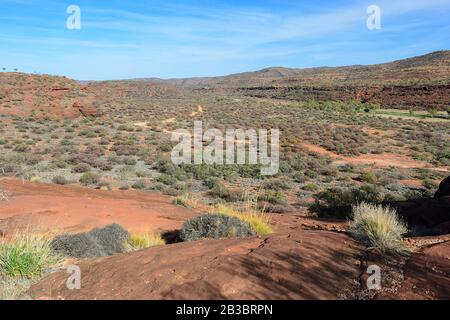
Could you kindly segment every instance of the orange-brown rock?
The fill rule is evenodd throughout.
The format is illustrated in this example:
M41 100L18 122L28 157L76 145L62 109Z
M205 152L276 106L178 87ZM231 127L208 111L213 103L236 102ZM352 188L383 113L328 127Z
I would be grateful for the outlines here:
M87 117L100 117L104 114L102 112L95 108L87 104L83 104L78 101L77 101L73 103L73 108L78 109L82 116Z

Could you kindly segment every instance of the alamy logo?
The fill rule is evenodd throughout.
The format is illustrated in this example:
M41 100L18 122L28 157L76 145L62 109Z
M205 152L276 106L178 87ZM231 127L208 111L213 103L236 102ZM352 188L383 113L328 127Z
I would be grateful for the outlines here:
M370 5L367 9L367 14L371 15L367 18L367 28L370 30L380 30L381 28L381 9L379 6L375 5Z
M367 274L371 275L367 278L367 279L366 283L369 290L381 290L381 270L379 266L375 265L372 265L367 268Z
M77 29L77 30L81 29L81 10L79 6L75 5L69 5L65 13L70 14L66 22L66 25L67 29L72 30Z
M241 129L227 129L224 135L221 130L212 128L203 132L203 125L202 121L194 121L194 133L184 129L179 129L172 132L172 142L179 142L173 149L171 155L172 162L177 165L186 164L216 164L220 165L227 164L261 164L261 175L274 175L278 173L279 167L279 140L280 134L278 129L271 129L269 137L269 131L265 129L256 130L252 129L245 130ZM270 153L269 150L269 139L270 137Z
M75 265L69 265L67 269L67 273L70 274L70 275L66 282L66 287L70 290L80 290L81 288L81 270L79 266Z

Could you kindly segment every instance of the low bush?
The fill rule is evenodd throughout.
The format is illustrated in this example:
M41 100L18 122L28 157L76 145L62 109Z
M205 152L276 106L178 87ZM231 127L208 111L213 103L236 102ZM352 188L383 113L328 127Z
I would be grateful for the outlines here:
M57 176L55 176L52 180L53 183L56 184L60 185L64 185L68 184L68 180L64 177L59 175Z
M313 183L309 183L304 186L303 185L303 190L308 191L312 191L314 192L319 190L319 186L317 184Z
M373 184L375 183L377 179L376 175L372 172L363 172L360 176L361 181L368 183Z
M84 163L80 163L78 164L72 168L72 172L75 173L84 173L88 172L91 168L88 164Z
M79 180L80 183L84 185L94 185L99 183L100 181L100 176L97 174L90 172L83 174Z
M219 181L216 181L213 186L209 193L212 197L217 197L229 202L237 201L242 199L242 192L229 190L224 184Z
M278 190L276 191L283 190L287 190L291 187L289 182L284 180L276 179L270 179L272 180L268 180L263 183L263 188L265 189Z
M141 180L137 181L132 185L132 188L137 190L141 190L145 189L147 185L146 185L145 181Z
M249 224L237 218L220 214L206 214L186 221L184 224L181 231L180 236L183 241L194 241L207 238L212 239L217 239L235 237L239 237L241 238L255 235L255 233L252 229Z
M53 250L59 254L65 256L77 258L88 258L101 257L125 252L127 251L126 244L130 236L128 232L124 228L117 224L113 224L102 228L94 229L86 233L82 233L69 235L61 235L54 238L51 243Z
M168 174L165 174L163 173L156 179L157 181L166 185L172 185L176 183L177 181L177 179L175 177Z
M192 196L188 195L180 195L182 196L178 196L172 200L172 203L176 205L183 206L187 208L191 208L193 209L197 208L199 204L199 200Z
M259 200L268 202L272 204L285 204L287 201L285 196L283 193L283 192L276 190L267 190L259 199Z
M380 205L374 205L363 202L357 205L353 206L352 217L350 224L350 232L355 238L364 242L383 253L390 253L399 254L407 252L408 250L402 240L403 235L407 233L408 230L406 224L400 220L395 210L389 207L384 207Z
M118 253L124 252L124 243L126 243L130 236L127 230L126 230L121 226L117 224L112 224L102 228L97 228L89 232L89 233L104 250L106 255L110 255Z
M323 216L330 216L340 218L348 218L351 213L352 205L353 205L363 202L374 204L381 204L385 199L385 195L380 188L373 185L364 185L360 187L346 188L330 188L314 195L315 201L309 208L310 212Z

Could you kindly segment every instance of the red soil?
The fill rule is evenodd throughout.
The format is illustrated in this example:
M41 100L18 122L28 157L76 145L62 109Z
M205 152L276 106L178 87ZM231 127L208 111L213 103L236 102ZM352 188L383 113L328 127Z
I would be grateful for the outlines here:
M449 300L450 296L450 240L424 249L421 253L414 254L404 267L404 280L401 286L395 294L383 294L378 297L380 299L390 299L395 298L405 300L434 299Z
M335 163L349 164L358 165L374 165L378 167L394 167L410 169L411 168L431 168L430 164L424 161L420 161L411 159L406 156L398 154L392 154L388 153L380 154L366 154L355 157L346 157L327 150L322 147L307 143L302 143L301 146L305 148L309 151L330 157L330 158L335 159ZM448 171L447 168L432 168L436 170Z
M30 228L45 231L72 232L85 231L97 227L113 223L119 223L129 230L137 232L145 231L154 232L169 231L180 228L184 221L196 215L196 213L183 207L172 205L170 197L154 193L142 193L135 191L111 191L95 190L79 187L23 182L17 179L1 179L0 187L14 195L7 201L2 201L0 208L0 229L5 233L10 233L18 228Z
M40 299L336 299L345 296L361 279L365 248L346 234L346 222L320 221L310 219L298 213L273 215L271 223L276 233L266 237L255 237L243 239L205 240L194 242L159 246L136 252L97 259L74 262L81 267L82 283L81 290L67 290L66 283L68 275L64 269L51 274L32 287L28 293L32 297ZM103 191L71 186L61 186L33 183L8 178L0 180L0 187L13 194L8 201L2 201L0 209L0 231L10 233L19 228L31 227L52 232L84 231L115 222L132 231L152 231L161 232L179 229L184 221L198 213L170 204L170 197L157 194L134 191ZM450 246L448 242L427 248L413 255L404 268L405 279L395 291L383 291L376 298L407 299L449 299Z
M360 245L345 235L324 231L309 231L301 230L298 225L292 225L292 230L265 238L210 240L156 247L130 254L121 255L79 263L82 277L82 290L70 290L66 289L67 274L63 271L50 275L31 289L32 295L39 299L278 299L336 299L342 290L358 277Z

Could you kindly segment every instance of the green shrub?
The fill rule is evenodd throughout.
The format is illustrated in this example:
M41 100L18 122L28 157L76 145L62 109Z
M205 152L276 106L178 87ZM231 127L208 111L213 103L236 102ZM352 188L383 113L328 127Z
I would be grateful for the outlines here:
M436 190L440 184L435 181L431 179L425 179L422 184L427 189L432 190Z
M94 185L99 183L100 181L100 176L97 174L90 172L83 174L79 180L81 184L86 185Z
M364 172L360 175L360 179L364 182L368 183L373 184L375 183L377 179L376 175L372 172Z
M67 162L66 162L62 160L58 160L54 162L54 164L57 168L61 168L61 169L65 168L69 167L68 166Z
M29 150L29 149L26 145L22 144L18 144L20 145L15 146L13 150L16 152L24 153L25 152Z
M290 185L288 181L277 179L272 179L267 181L266 180L263 184L263 187L264 189L277 190L277 191L282 190L286 190L290 189Z
M58 236L52 241L51 245L54 251L61 255L69 257L80 258L91 258L107 256L103 249L95 240L89 233L79 233L81 234L66 235L62 235Z
M313 183L310 183L306 184L303 188L303 190L308 191L317 191L319 190L319 186L317 184Z
M292 177L293 178L295 182L300 183L305 183L308 179L303 172L295 172Z
M221 198L222 199L229 202L239 201L242 197L242 192L229 190L226 186L219 181L215 181L213 188L209 191L209 194L213 197Z
M374 205L363 202L357 205L353 206L352 217L350 224L350 233L357 239L364 242L382 253L403 253L408 250L402 240L403 235L407 233L408 229L405 223L399 219L395 210L389 207L384 207L380 205Z
M112 255L118 253L124 252L125 249L124 244L128 240L130 236L127 230L126 230L121 226L117 224L112 224L102 228L97 228L89 232L89 233L104 250L107 255Z
M64 185L68 184L68 182L66 178L62 176L55 176L52 180L53 183L55 184Z
M186 221L184 224L181 231L180 236L183 241L193 241L206 238L213 239L217 239L235 237L239 237L241 238L256 235L248 223L244 222L237 218L220 214L206 214Z
M340 188L330 188L314 195L315 201L308 209L312 212L324 216L331 216L341 218L348 218L351 213L351 206L363 202L378 204L382 203L385 199L385 195L380 188L372 185L362 185L364 186L346 189Z
M117 224L113 224L102 228L94 229L86 233L82 233L70 235L62 235L55 237L51 243L53 250L59 254L65 256L77 258L92 258L105 256L119 253L126 252L126 243L129 238L129 233L124 228Z
M268 202L272 204L285 204L286 202L286 198L284 194L280 191L276 190L268 190L258 199L260 200Z
M156 180L158 180L157 181L166 185L172 185L176 183L177 181L178 180L174 177L170 175L162 173Z
M101 163L99 166L99 168L103 171L110 171L114 168L113 167L111 164L107 163Z
M84 173L88 172L91 168L88 164L84 163L80 163L73 167L72 172L77 173Z
M133 189L141 190L146 188L146 183L142 180L138 180L140 181L136 181L132 186Z

